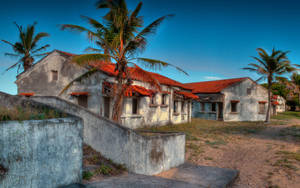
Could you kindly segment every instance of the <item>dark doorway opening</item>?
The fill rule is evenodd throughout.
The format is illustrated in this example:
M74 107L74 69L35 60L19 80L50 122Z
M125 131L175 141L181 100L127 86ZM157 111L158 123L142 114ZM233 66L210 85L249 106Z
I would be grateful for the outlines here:
M110 118L110 97L104 97L104 117L109 118Z
M83 107L88 108L88 96L86 95L82 95L78 96L78 105L82 106Z
M218 103L218 120L223 120L223 103Z

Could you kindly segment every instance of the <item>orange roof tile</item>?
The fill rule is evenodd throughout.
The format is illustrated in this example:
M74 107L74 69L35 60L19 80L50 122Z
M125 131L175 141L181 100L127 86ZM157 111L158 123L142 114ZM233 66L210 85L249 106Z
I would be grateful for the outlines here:
M180 91L176 91L174 92L180 95L182 95L186 98L194 99L195 100L199 99L199 97L198 96L191 93L191 92Z
M192 92L195 93L218 93L222 91L224 89L228 87L233 84L237 83L246 79L248 79L248 77L243 77L245 78L238 78L222 80L210 81L199 82L191 83L186 83L185 85L193 89Z
M34 93L20 93L17 95L24 96L34 96Z

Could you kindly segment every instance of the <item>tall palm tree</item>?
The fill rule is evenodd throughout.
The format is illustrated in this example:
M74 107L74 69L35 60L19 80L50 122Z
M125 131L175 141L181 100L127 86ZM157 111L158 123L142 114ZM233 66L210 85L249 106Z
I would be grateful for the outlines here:
M61 28L87 33L89 40L94 41L99 48L87 48L86 50L94 52L95 53L76 56L72 60L82 65L98 62L98 66L104 65L103 61L111 61L116 64L115 69L117 73L116 82L117 80L117 85L114 98L113 115L112 119L119 122L122 110L122 104L124 92L128 86L132 84L132 74L138 74L145 80L159 87L158 83L152 76L152 75L137 66L136 63L139 63L147 67L154 69L160 69L163 67L172 66L186 74L183 70L166 62L147 58L137 57L137 55L144 50L147 44L147 38L150 34L154 34L159 26L164 20L173 15L168 15L161 17L142 29L143 25L143 20L141 16L138 16L140 10L142 6L142 2L141 1L132 12L128 10L125 0L102 0L97 3L97 8L108 8L109 12L103 17L103 24L94 19L84 16L83 17L92 26L93 30L81 26L68 24L64 24ZM134 71L130 73L128 67L133 65ZM90 72L94 72L96 70L91 68ZM105 52L101 54L101 48ZM88 73L82 76L89 75L89 71ZM77 77L74 81L79 79ZM72 82L67 86L68 88Z
M41 53L42 50L44 50L50 46L49 44L39 47L37 43L43 38L49 36L49 34L44 32L40 32L35 35L35 27L36 23L29 25L24 30L22 26L21 26L16 23L14 23L16 26L19 32L19 41L12 43L5 40L0 40L3 42L10 45L13 49L14 53L5 53L5 55L13 57L19 58L17 62L5 70L7 71L17 66L18 66L18 71L21 66L22 66L24 70L25 71L29 69L33 64L34 60L34 57L39 57L44 56L48 53Z
M256 63L252 63L248 64L250 66L242 69L255 72L261 76L258 80L265 79L267 79L268 97L268 106L267 111L266 122L269 122L270 120L271 97L271 88L273 81L276 77L295 70L291 65L290 61L288 60L287 55L288 52L283 52L279 50L272 49L272 53L268 54L265 50L261 48L257 48L257 50L259 57L253 57L256 61Z

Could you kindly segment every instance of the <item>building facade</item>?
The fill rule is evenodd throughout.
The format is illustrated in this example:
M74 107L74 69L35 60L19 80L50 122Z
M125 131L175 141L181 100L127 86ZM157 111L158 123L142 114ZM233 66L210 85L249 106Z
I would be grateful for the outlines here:
M199 96L199 101L193 101L192 117L215 120L230 121L264 121L266 118L267 107L268 103L267 90L249 78L235 78L237 79L232 79L212 81L192 83L184 84L187 86L192 88L195 95Z
M282 96L278 95L273 95L272 98L272 114L276 115L279 111L279 113L281 112L285 112L286 110L286 101Z
M16 82L19 94L29 96L33 95L40 96L56 96L84 107L99 115L111 118L114 112L112 108L113 104L114 86L117 83L115 77L117 73L114 71L115 65L111 63L101 67L94 66L98 70L84 79L79 79L66 90L62 93L63 89L72 81L88 71L86 68L79 66L71 61L73 54L55 50L37 63L27 71L17 76ZM191 120L192 110L192 101L199 98L191 93L191 89L184 84L155 73L148 72L160 83L160 90L155 89L149 83L141 81L140 77L135 76L131 85L126 89L123 103L121 119L121 124L130 128L137 128L145 126L149 126L164 125L170 123L174 124L187 122Z

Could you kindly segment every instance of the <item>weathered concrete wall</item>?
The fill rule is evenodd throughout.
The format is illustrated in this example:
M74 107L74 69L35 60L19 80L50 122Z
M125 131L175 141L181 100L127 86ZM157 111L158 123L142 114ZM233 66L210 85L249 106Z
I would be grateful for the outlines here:
M18 93L29 93L33 92L37 95L44 96L44 95L49 96L57 96L61 92L63 88L73 80L85 72L87 70L79 66L74 63L70 63L68 57L64 55L57 51L54 51L40 62L35 65L30 69L18 76L16 83L18 87ZM51 71L58 71L58 80L56 81L52 80Z
M265 105L265 109L266 109L265 113L259 113L259 101L268 101L267 90L261 86L248 79L227 88L222 91L225 97L224 100L224 109L223 113L224 121L264 121L266 117L267 103ZM231 110L231 100L238 100L239 102L237 105L237 112L232 114ZM252 93L247 94L247 89L250 88Z
M14 121L0 122L0 165L7 169L6 173L2 178L0 175L0 187L3 188L19 187L26 188L51 188L70 184L81 181L82 165L82 121L78 118L59 118L61 119L37 120L24 121L20 122Z
M131 171L140 174L152 175L184 163L185 147L185 137L184 133L178 133L160 134L152 136L146 136L139 134L133 130L117 124L90 111L85 108L79 106L56 97L31 97L32 100L47 104L73 115L81 117L84 122L84 142L89 145L104 156L119 164L123 164Z

